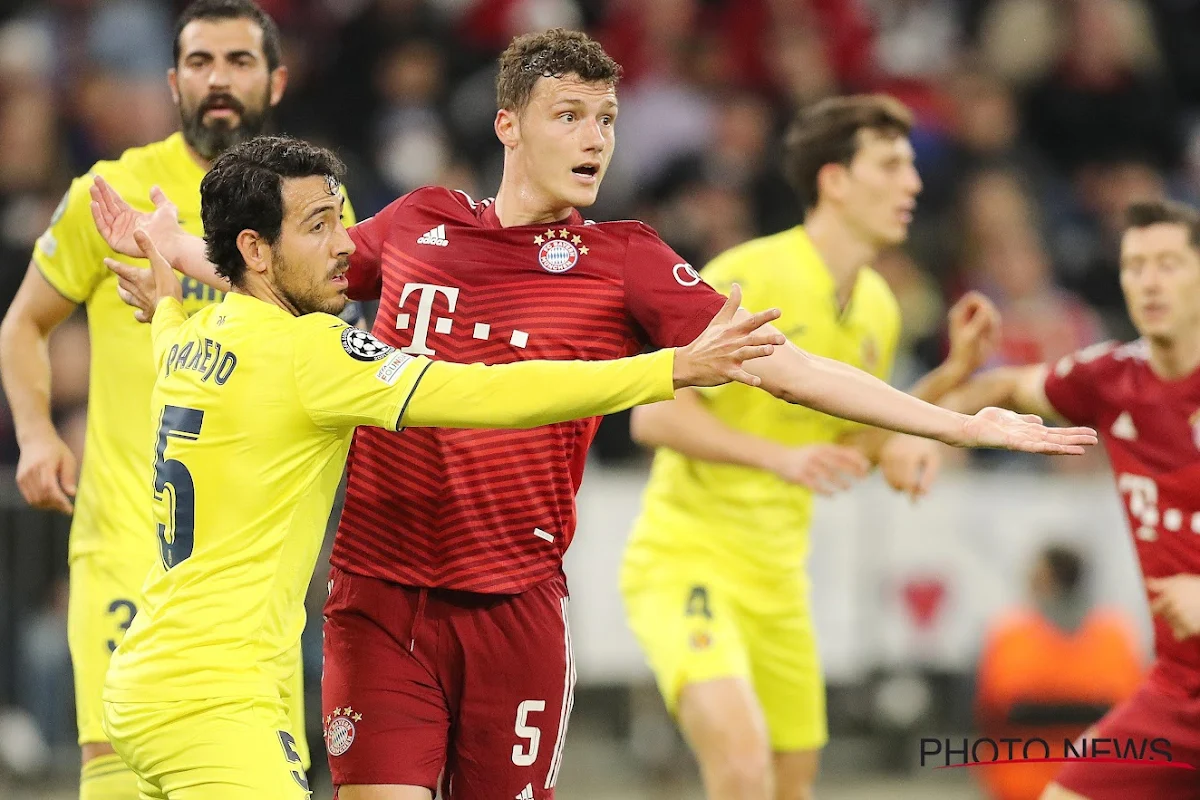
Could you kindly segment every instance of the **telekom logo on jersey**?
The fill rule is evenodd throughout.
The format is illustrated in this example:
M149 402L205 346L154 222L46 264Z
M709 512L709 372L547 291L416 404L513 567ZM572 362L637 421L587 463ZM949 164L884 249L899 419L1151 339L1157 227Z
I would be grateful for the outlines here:
M1176 508L1160 509L1159 504L1157 483L1149 477L1126 473L1118 475L1117 483L1119 491L1127 503L1130 515L1138 524L1135 534L1137 538L1143 541L1156 541L1158 537L1157 529L1160 523L1167 532L1178 532L1184 528L1184 512ZM1192 513L1188 522L1191 533L1200 534L1200 512Z
M425 283L406 283L401 293L396 321L396 330L413 330L412 339L408 345L400 348L401 352L411 355L433 356L436 352L428 343L431 324L435 333L450 334L453 329L454 321L450 314L454 313L460 293L459 288ZM526 347L529 337L527 332L513 329L508 336L509 345L520 348ZM486 340L491 338L491 327L488 323L476 322L471 335L473 339ZM445 298L447 316L434 317L435 300L440 295ZM416 296L416 315L404 310L410 298Z

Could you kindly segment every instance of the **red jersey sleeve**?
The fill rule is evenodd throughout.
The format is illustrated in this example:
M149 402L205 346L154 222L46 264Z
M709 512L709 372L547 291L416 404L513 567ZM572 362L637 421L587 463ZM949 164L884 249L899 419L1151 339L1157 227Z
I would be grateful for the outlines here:
M1056 411L1074 425L1096 425L1102 391L1107 373L1111 371L1112 353L1117 347L1117 342L1104 342L1084 349L1062 358L1050 369L1045 381L1044 390L1047 398Z
M644 331L650 343L659 347L674 347L689 344L706 327L725 302L725 298L710 287L686 261L661 240L653 230L639 222L630 237L624 267L624 299L627 311Z
M379 300L382 290L382 256L383 246L398 210L404 205L411 195L407 194L395 200L375 215L347 229L356 249L351 256L347 277L348 282L347 295L350 299L362 301Z

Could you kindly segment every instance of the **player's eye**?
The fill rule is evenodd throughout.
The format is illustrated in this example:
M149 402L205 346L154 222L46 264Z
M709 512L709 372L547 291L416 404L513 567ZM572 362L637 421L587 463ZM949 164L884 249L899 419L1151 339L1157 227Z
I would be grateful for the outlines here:
M319 232L324 229L325 225L324 221L320 221L315 224L312 228L312 232Z
M562 121L570 123L570 122L574 122L576 118L573 112L564 112L558 116Z
M609 126L613 125L615 121L614 117L610 115L604 115L601 119L602 124Z

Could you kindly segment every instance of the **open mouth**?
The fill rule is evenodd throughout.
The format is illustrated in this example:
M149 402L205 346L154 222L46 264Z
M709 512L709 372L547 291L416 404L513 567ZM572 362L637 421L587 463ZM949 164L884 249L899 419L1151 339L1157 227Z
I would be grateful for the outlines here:
M594 180L598 174L599 166L594 164L584 164L573 167L572 172L576 175L588 179Z

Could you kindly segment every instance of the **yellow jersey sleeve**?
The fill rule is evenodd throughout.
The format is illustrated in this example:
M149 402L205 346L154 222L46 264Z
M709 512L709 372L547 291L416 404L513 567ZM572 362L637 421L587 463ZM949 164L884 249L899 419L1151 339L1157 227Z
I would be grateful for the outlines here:
M89 173L74 180L53 214L48 228L36 242L32 258L40 272L59 293L76 303L86 302L99 284L108 275L101 259L110 251L97 230L91 215L89 188L93 179Z
M638 404L673 399L674 348L651 354L609 361L527 361L498 365L433 362L427 369L403 414L402 424L407 426L525 428L613 413Z
M154 360L157 369L161 369L163 360L180 327L187 319L187 315L181 303L173 297L162 298L157 306L151 324L151 332Z
M428 359L409 356L379 341L368 332L348 325L335 317L323 314L311 314L300 318L293 352L296 387L300 402L316 426L327 429L341 429L364 425L397 429L401 411L422 373L429 365Z

